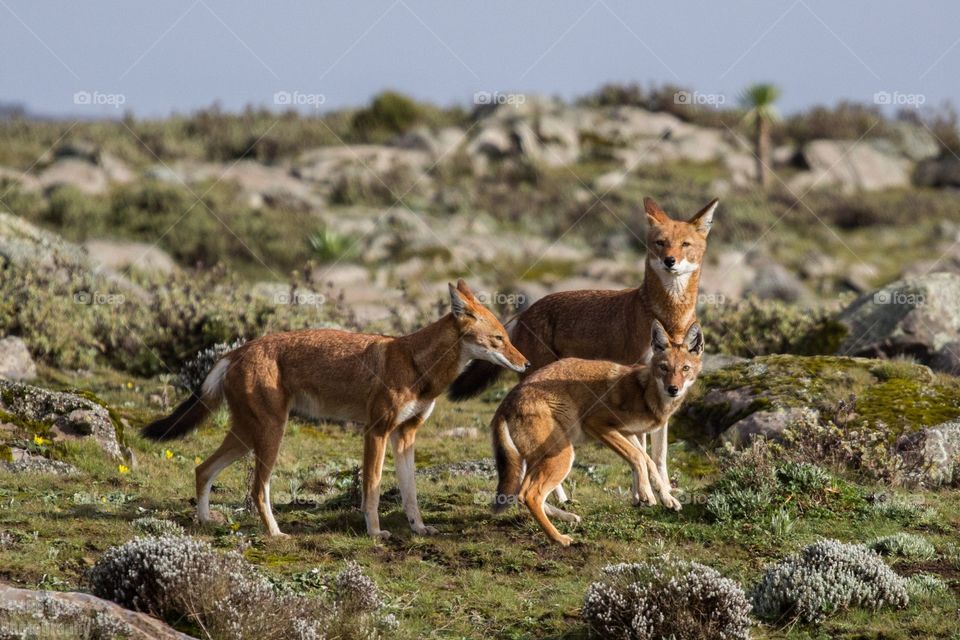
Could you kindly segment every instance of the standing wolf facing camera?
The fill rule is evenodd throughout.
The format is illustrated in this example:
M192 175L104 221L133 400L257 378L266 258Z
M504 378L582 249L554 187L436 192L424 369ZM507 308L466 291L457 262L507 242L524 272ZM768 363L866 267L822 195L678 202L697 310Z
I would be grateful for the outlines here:
M696 305L701 269L718 200L714 199L687 221L671 219L652 198L644 198L647 221L645 274L641 287L622 290L585 290L554 293L543 298L518 315L511 324L511 341L531 361L526 376L561 358L601 359L629 365L649 360L651 328L655 320L660 322L673 341L681 341L696 319ZM448 393L450 399L459 400L475 396L494 382L502 371L492 364L477 361L471 364L453 383ZM652 432L652 453L661 476L669 483L667 464L667 427L666 423ZM644 434L642 443L635 435L631 439L638 448L646 445ZM564 501L562 488L558 486L558 496Z
M493 511L501 511L515 500L524 504L552 540L566 547L573 539L559 533L550 521L549 515L567 522L579 522L579 517L548 504L545 498L569 475L574 459L574 443L586 438L601 442L630 464L634 477L633 491L634 501L657 504L649 482L651 475L665 507L680 511L681 505L670 493L669 483L661 476L651 458L628 437L645 433L665 423L678 408L700 371L704 344L700 324L693 323L681 341L673 342L658 320L654 320L651 334L652 356L648 365L627 366L608 361L565 358L545 366L526 378L508 394L497 410L491 424L492 439L499 483Z

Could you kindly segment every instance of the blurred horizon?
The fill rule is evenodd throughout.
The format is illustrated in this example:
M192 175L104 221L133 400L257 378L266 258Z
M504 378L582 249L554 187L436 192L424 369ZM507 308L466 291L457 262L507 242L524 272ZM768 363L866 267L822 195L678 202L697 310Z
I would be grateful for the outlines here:
M935 108L947 102L960 104L960 89L954 77L960 42L953 26L960 22L960 4L941 1L910 5L894 2L752 1L723 6L705 2L668 6L601 0L591 3L486 3L482 11L463 2L436 4L418 0L377 1L361 4L291 2L279 10L215 0L196 0L130 7L118 0L85 3L0 1L0 56L4 61L0 107L22 106L33 118L117 118L129 113L148 119L194 112L217 104L226 112L263 107L281 112L294 105L300 113L321 113L364 105L377 93L391 89L440 106L471 106L478 93L556 96L568 101L611 83L683 87L701 94L705 106L733 107L741 89L754 82L771 82L782 88L781 111L787 114L845 101L874 105L889 115L901 108ZM276 102L283 93L295 96L289 104ZM77 94L94 96L87 104Z

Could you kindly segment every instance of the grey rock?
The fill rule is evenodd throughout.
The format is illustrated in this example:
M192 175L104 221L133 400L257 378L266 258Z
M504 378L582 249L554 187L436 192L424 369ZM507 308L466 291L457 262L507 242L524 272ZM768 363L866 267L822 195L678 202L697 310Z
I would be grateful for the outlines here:
M26 420L42 422L48 425L54 438L76 439L92 437L103 451L113 458L119 460L123 458L117 432L107 409L93 401L75 394L47 390L42 388L21 383L0 380L0 407L5 412Z
M190 636L176 631L162 622L146 614L130 611L112 602L82 592L34 591L0 584L0 612L17 615L29 620L24 630L32 630L39 637L62 637L59 632L70 622L95 620L104 637L115 637L119 634L132 640L195 640ZM83 622L85 627L89 627L90 622ZM35 637L30 632L25 637Z
M768 261L763 267L758 268L753 282L747 286L745 293L754 295L763 299L774 299L794 303L809 300L812 296L806 286L794 273L778 263Z
M738 448L746 447L756 436L762 436L770 440L780 439L785 429L796 422L807 420L817 420L819 414L815 410L804 407L793 407L789 408L780 408L768 411L757 411L736 422L722 433L721 440Z
M80 473L73 465L34 454L21 448L13 447L11 451L11 461L0 461L0 468L15 473L35 473L53 475L74 475Z
M76 158L65 158L56 161L41 172L37 177L41 187L45 190L49 190L59 186L71 186L89 195L95 195L105 193L109 186L109 177L102 167L87 161Z
M903 456L910 478L930 486L948 485L960 481L960 419L956 419L920 431L901 438L898 442L898 448Z
M960 160L952 156L948 156L938 159L929 159L919 164L914 174L914 181L918 186L939 187L960 187Z
M36 378L37 373L35 364L25 343L19 337L9 336L0 340L0 379L4 379L16 381L27 381Z
M848 336L840 346L839 353L875 357L911 356L923 363L944 371L954 370L957 363L957 344L960 339L960 275L949 273L933 273L927 275L902 279L860 297L841 313L837 319L848 327Z
M707 373L721 369L747 361L747 358L726 354L705 353L702 358L702 373ZM706 336L707 345L709 345L710 336Z
M86 241L84 245L92 262L100 267L115 271L122 271L130 269L148 273L170 274L176 270L176 263L170 255L155 245L139 242L99 239Z
M909 160L883 152L867 143L850 141L824 140L815 140L806 144L801 151L804 162L810 171L802 172L787 182L790 189L800 195L813 188L838 188L848 193L910 186L913 166Z

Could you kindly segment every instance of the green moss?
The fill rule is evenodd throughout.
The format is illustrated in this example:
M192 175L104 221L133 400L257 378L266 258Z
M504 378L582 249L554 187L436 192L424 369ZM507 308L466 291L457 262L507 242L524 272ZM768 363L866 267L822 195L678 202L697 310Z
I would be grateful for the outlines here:
M7 462L9 463L13 462L13 453L12 448L8 445L0 445L0 462Z
M810 407L829 415L840 401L855 397L855 421L850 425L868 428L883 423L891 427L892 438L904 432L935 425L960 416L960 380L947 377L934 377L927 367L906 361L887 361L836 356L809 356L776 355L760 357L703 375L691 393L687 404L674 418L672 425L678 437L699 442L715 438L732 424L756 411L779 408ZM743 389L748 406L732 414L730 401L704 402L709 393L732 392Z
M15 414L9 413L4 411L0 411L0 422L5 422L13 424L25 430L30 434L34 434L44 436L48 435L50 431L51 425L43 421L24 418Z

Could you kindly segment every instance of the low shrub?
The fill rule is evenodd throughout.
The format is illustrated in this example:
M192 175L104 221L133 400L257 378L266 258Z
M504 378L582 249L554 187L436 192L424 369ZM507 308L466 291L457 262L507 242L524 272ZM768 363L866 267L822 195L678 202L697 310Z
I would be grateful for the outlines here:
M152 517L142 517L133 521L133 526L141 533L145 535L156 536L179 536L186 535L183 527L173 521Z
M843 544L835 540L824 540L808 546L798 553L768 567L760 580L750 591L749 597L756 616L774 623L786 623L796 620L809 623L816 623L839 611L856 607L874 610L887 606L902 608L909 603L906 581L891 570L876 553L860 545Z
M731 304L712 306L703 306L698 309L698 317L710 339L711 348L716 349L721 353L749 357L772 354L823 355L835 353L846 334L847 329L833 319L833 313L825 309L808 309L775 301L748 298Z
M851 502L861 503L861 499L824 469L813 464L791 460L781 461L779 450L761 439L742 452L727 451L721 459L722 475L706 489L708 494L704 510L708 519L717 522L743 521L756 523L786 532L792 529L792 517L811 514L828 515L840 512L851 506Z
M175 384L185 391L193 393L200 390L207 376L215 364L219 360L227 353L237 348L246 342L243 338L239 338L231 343L220 342L198 352L191 358L185 361L181 366Z
M603 576L587 588L582 615L591 631L601 637L619 640L658 640L662 638L706 638L735 640L749 638L750 606L741 587L711 568L698 563L665 558L654 562L612 565L603 569Z
M907 589L910 597L920 599L931 596L943 594L948 592L950 587L941 577L935 574L923 573L911 576L907 581Z
M185 536L139 537L121 546L109 549L87 575L93 593L135 610L150 613L171 622L187 620L203 628L210 638L250 639L359 638L376 637L383 625L392 624L393 619L382 615L383 600L375 584L364 576L358 566L353 563L331 581L327 597L307 597L276 587L236 552L224 554L216 552L208 543Z
M122 285L75 266L65 265L49 270L35 270L0 264L0 333L21 336L35 357L61 368L90 368L103 363L124 371L147 376L175 371L186 358L215 345L272 332L318 326L357 327L352 317L341 304L305 305L289 303L298 299L296 292L318 290L317 282L297 277L290 285L290 294L276 300L253 296L238 280L221 269L192 273L179 273L160 279L144 280L134 285Z
M895 556L910 559L919 560L932 558L936 553L934 546L927 540L921 536L904 532L899 532L895 534L878 538L868 544L869 548L884 556Z

